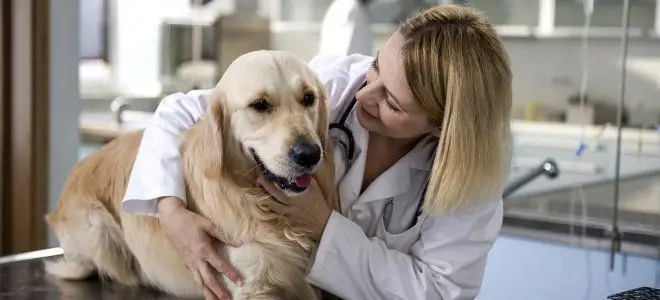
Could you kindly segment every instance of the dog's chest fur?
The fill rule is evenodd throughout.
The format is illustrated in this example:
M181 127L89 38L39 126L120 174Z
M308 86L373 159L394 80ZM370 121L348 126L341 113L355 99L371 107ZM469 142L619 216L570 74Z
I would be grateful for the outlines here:
M182 156L184 164L184 176L187 183L188 205L190 210L204 215L215 223L227 240L241 241L242 246L237 248L225 247L221 250L231 264L249 280L257 280L282 292L295 295L305 281L304 273L308 263L309 254L314 244L307 234L290 226L279 216L260 207L259 203L266 198L265 190L254 188L258 174L255 168L251 168L247 160L235 154L241 152L237 149L227 148L227 142L224 143L223 158L219 158L217 153L204 152L214 147L196 147L194 130L184 142L189 144L182 148ZM205 167L200 167L200 158L203 158ZM235 157L225 157L232 152ZM222 160L229 163L223 165ZM231 287L231 283L225 282Z

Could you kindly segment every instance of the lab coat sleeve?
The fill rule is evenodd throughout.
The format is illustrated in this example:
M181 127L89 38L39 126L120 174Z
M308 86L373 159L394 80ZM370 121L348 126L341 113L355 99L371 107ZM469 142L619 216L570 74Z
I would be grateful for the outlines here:
M333 54L322 54L316 56L309 61L308 66L314 71L321 82L325 87L328 93L329 100L329 104L331 111L336 109L339 101L342 97L350 83L349 67L351 62L347 61L349 57Z
M319 47L319 54L335 54L350 55L356 53L367 55L372 55L373 39L371 29L371 23L369 19L369 14L367 6L359 1L334 1L328 9L322 23Z
M344 103L347 98L352 98L351 92L351 88L357 81L361 86L364 74L373 61L373 57L357 54L350 55L328 54L319 54L309 61L308 65L315 73L327 90L329 98L329 106L333 116L339 111L340 106Z
M355 48L354 44L356 43L355 38L356 26L356 22L354 18L350 18L347 16L346 22L327 24L324 21L319 47L319 54L337 54L346 55L353 54L351 50ZM352 12L348 14L356 14Z
M157 198L173 196L186 201L186 192L182 170L182 163L179 146L181 134L196 123L206 112L208 90L195 90L187 93L177 93L169 95L162 100L155 111L144 131L141 142L130 176L122 204L123 209L131 213L141 215L157 216Z
M500 231L503 217L501 200L489 204L441 216L430 217L423 222L419 239L412 246L409 254L388 248L382 239L376 238L368 238L360 227L337 212L333 212L327 224L320 243L312 258L312 265L308 272L308 282L347 300L374 299L441 299L445 300L474 299L480 291L487 255Z

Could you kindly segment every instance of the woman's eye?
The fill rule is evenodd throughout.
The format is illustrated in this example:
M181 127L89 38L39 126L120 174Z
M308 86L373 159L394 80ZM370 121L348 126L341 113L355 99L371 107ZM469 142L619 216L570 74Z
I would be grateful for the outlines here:
M268 111L271 107L271 105L264 99L260 99L250 104L250 107L255 110L259 112L264 112Z
M386 98L384 101L387 107L391 110L395 112L399 112L401 111L397 108Z
M375 69L376 70L378 70L378 66L377 59L373 59L371 65L371 67Z
M315 101L315 96L314 94L310 92L311 93L306 93L303 97L302 102L303 106L308 107L314 105Z

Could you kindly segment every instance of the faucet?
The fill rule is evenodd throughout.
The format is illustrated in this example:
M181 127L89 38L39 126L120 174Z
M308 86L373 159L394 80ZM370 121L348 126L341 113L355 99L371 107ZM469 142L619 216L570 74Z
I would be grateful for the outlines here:
M556 162L552 159L548 158L539 165L539 166L529 173L524 175L516 180L512 183L507 186L504 191L502 197L505 198L516 191L521 188L535 179L539 176L543 175L550 179L554 179L557 178L560 172Z
M128 100L122 97L117 97L112 101L110 105L110 109L114 117L115 122L119 125L123 124L123 120L122 116L123 112L128 108Z

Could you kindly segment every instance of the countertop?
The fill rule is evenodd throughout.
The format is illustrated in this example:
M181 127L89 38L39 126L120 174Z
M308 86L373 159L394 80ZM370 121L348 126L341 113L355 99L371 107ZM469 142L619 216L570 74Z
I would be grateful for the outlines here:
M118 287L109 282L104 283L96 278L83 281L63 281L55 279L44 273L43 259L55 259L61 255L61 249L53 248L43 250L10 256L0 258L0 299L22 299L37 300L46 299L89 300L93 299L142 300L161 300L179 299L174 297L145 289L132 290Z
M80 132L84 141L90 141L108 142L121 134L132 131L143 129L147 124L153 113L140 111L124 111L122 115L123 123L119 124L115 121L114 116L111 112L85 112L81 113L79 123Z

